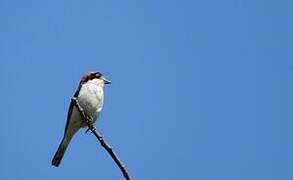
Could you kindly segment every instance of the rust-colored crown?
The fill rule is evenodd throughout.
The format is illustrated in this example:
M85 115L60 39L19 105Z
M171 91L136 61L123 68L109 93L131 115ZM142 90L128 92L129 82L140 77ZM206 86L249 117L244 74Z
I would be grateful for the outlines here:
M81 84L85 83L90 80L95 78L99 78L103 75L99 72L89 72L87 73L81 78L80 83Z

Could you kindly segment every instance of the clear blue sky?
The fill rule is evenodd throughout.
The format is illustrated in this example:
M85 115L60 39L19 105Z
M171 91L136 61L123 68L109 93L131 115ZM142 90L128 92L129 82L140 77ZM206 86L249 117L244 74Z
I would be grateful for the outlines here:
M123 179L120 172L112 160L92 135L79 132L72 141L59 168L52 167L50 163L63 134L69 102L78 84L79 79L86 71L98 70L104 73L114 83L106 87L105 107L97 126L106 139L113 147L130 171L135 180L258 180L293 179L293 117L292 106L293 49L292 1L257 0L189 1L185 0L145 1L52 0L42 1L0 0L0 42L1 118L0 179L10 180L41 179L45 180L70 179Z

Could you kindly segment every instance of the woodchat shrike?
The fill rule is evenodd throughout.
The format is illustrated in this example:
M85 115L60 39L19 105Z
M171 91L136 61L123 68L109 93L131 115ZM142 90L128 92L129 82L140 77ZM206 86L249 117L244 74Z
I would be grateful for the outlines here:
M111 82L104 77L100 72L89 72L82 77L80 81L79 85L74 95L74 96L78 101L79 104L83 109L86 115L92 118L93 122L90 123L95 123L103 107L104 97L104 93L103 88L105 84L110 84ZM65 129L63 138L52 160L52 165L58 167L67 148L70 142L74 135L78 130L87 126L82 116L78 110L72 101L69 107Z

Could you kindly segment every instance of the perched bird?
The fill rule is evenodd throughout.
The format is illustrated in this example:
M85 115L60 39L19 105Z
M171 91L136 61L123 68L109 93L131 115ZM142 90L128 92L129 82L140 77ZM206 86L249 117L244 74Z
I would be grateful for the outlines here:
M104 98L104 94L103 90L104 84L110 84L111 82L104 77L100 72L89 72L82 77L80 81L79 85L74 95L74 96L78 101L79 104L83 109L86 115L92 118L93 122L90 123L95 123L103 107ZM81 128L87 127L87 125L82 117L82 116L72 101L69 107L69 109L63 138L52 160L52 165L58 167L67 148L71 140L76 132Z

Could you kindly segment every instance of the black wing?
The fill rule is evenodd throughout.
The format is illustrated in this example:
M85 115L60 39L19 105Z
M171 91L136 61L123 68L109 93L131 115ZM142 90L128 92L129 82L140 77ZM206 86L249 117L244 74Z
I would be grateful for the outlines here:
M67 131L68 126L69 124L69 120L70 120L74 105L75 104L71 101L70 105L69 106L68 114L67 115L67 119L65 127L64 136ZM77 98L79 94L79 92L81 88L82 84L80 83L78 88L75 93L73 97Z

